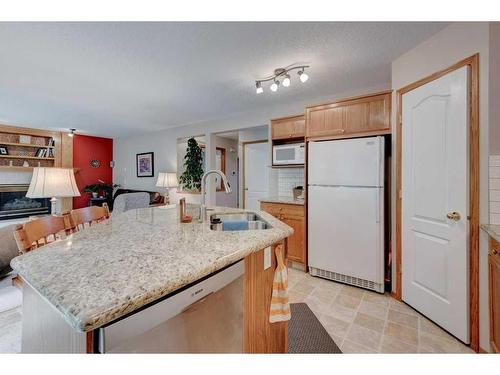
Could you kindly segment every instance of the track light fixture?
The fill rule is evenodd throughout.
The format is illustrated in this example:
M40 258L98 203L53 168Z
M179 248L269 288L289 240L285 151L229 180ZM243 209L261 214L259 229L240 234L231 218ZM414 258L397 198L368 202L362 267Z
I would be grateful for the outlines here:
M280 84L285 87L289 87L291 84L291 78L289 72L294 70L298 70L299 79L303 84L307 81L309 77L307 73L305 73L305 69L310 67L307 65L298 65L294 64L285 68L281 68L275 69L274 74L268 77L260 79L255 81L256 87L256 93L259 94L263 93L262 83L272 81L272 83L269 88L272 92L276 92L279 88Z
M76 129L75 128L71 128L69 129L70 131L68 134L69 137L74 137Z

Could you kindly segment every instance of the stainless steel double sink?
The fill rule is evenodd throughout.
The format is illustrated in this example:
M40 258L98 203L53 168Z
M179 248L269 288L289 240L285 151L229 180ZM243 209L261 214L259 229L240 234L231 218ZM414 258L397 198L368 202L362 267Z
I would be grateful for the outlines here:
M216 231L244 230L263 230L272 228L272 226L267 222L259 215L253 212L243 212L239 213L215 213L210 216L210 229ZM224 222L244 222L248 223L248 228L240 229L229 229L223 225Z

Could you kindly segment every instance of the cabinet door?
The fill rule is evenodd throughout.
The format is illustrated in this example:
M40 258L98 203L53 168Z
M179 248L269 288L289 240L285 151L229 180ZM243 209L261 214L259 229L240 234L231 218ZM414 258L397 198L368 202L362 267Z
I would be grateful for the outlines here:
M288 259L296 262L305 263L305 249L304 232L305 227L304 218L300 217L288 216L282 216L280 220L289 226L294 229L294 234L287 238L287 253Z
M272 139L283 139L303 137L305 134L305 121L304 116L295 116L295 117L273 120L271 121L272 131Z
M309 137L315 136L338 135L344 133L343 116L343 107L327 107L325 108L317 108L309 109L307 119L306 132Z
M369 103L369 110L368 131L379 130L389 130L390 128L391 94L385 94L377 97Z
M489 295L490 323L490 340L493 351L496 353L500 353L500 244L495 241L491 241L490 246L490 254L488 255L489 273Z
M370 102L364 102L345 106L344 113L344 124L346 133L357 133L367 131L369 128L369 116Z

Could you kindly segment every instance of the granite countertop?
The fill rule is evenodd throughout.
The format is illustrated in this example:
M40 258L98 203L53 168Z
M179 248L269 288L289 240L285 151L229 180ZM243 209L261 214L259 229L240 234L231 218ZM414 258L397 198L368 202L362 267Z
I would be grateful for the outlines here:
M497 241L500 242L500 225L487 224L483 224L482 223L481 228L485 231L493 238Z
M282 240L294 233L291 228L264 211L258 213L273 227L265 230L223 232L210 230L209 223L179 223L177 207L166 206L133 210L114 216L107 221L71 235L65 239L45 246L13 259L11 265L29 284L61 312L67 322L78 331L90 331L114 320L245 257L250 254ZM213 212L240 212L244 210L217 207ZM188 204L189 214L194 213L195 207Z
M260 202L275 203L287 204L304 205L305 203L304 199L294 199L293 197L283 196L270 196L272 197L263 198L259 199Z

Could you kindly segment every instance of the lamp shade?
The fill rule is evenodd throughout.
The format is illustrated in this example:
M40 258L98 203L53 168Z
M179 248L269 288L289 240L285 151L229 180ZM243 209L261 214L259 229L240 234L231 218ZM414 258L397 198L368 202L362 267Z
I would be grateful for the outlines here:
M80 196L80 193L76 184L73 169L69 168L58 168L34 167L31 182L26 195L29 198L40 198L63 197L69 197Z
M172 188L178 186L177 174L174 172L160 172L158 178L156 185L158 187Z

